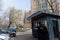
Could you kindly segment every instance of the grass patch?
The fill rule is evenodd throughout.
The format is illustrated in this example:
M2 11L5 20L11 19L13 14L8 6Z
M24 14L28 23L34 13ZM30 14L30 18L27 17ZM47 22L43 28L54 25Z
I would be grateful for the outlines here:
M21 30L23 29L19 30L18 28L17 32L26 32L28 30Z
M18 29L17 32L25 32L29 30L26 29Z
M25 32L31 29L29 28L20 28L16 30L18 31L16 32Z

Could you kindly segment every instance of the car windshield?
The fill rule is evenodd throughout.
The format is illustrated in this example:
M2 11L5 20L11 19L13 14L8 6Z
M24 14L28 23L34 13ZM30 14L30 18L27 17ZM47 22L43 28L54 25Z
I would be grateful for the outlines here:
M14 26L11 26L10 29L16 29L18 27Z
M8 29L2 29L1 28L0 33L8 34Z

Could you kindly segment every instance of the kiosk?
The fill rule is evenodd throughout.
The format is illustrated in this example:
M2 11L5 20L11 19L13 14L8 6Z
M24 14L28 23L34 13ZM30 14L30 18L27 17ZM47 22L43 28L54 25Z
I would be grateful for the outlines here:
M38 31L37 33L38 28L36 28L40 25L39 22L40 22L46 26L48 31L48 36L49 34L48 38L49 36L49 40L60 40L60 15L57 14L59 13L55 13L44 10L39 10L41 11L38 11L29 16L28 19L31 19L32 27L32 34L34 37L38 37L37 34L38 36Z

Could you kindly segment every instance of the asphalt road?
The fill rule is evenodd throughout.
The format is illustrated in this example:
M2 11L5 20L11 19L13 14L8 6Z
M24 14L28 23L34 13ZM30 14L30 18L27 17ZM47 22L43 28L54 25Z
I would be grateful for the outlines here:
M25 35L21 35L15 36L17 37L13 40L36 40L36 38L33 38L31 34L23 34Z
M26 32L18 32L16 37L11 39L12 40L38 40L35 38L33 38L31 30L30 30Z

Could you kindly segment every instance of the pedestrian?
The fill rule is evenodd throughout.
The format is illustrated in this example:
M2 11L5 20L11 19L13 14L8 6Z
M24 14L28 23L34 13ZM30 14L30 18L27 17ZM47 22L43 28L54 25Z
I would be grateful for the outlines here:
M38 27L38 40L49 40L48 31L45 25L40 23L40 25Z
M46 26L43 26L43 40L49 40L48 30L47 30Z
M42 40L43 38L43 29L41 23L39 23L38 30L38 40Z
M42 33L43 31L41 27L41 30L39 26L38 29L38 40L42 40L43 36L42 38L43 35Z

